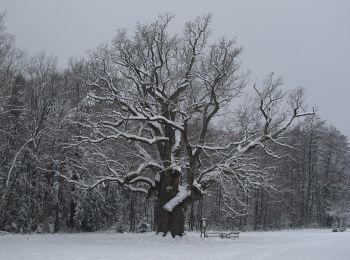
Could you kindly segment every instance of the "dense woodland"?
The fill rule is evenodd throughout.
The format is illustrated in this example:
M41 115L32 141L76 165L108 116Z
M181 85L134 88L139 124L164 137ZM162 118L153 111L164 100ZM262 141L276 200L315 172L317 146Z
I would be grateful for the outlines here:
M207 29L211 17L198 18L186 24L183 37L168 35L167 26L173 18L165 14L149 25L138 25L134 34L120 30L111 45L102 45L89 53L87 59L72 59L64 70L57 69L57 59L43 52L31 55L16 48L14 38L5 28L5 16L0 19L0 231L21 232L94 231L107 229L136 232L148 230L168 231L162 220L171 218L159 209L159 205L178 214L185 214L185 230L199 230L201 217L206 217L212 229L260 230L305 227L329 227L347 219L350 205L350 151L347 137L314 113L305 113L310 110L303 103L302 90L290 91L283 89L283 81L272 73L261 84L252 82L247 74L240 71L237 59L242 50L234 41L223 39L214 44L210 42ZM162 182L169 176L177 176L164 189ZM174 198L177 198L182 211L178 211ZM184 186L185 193L179 193Z

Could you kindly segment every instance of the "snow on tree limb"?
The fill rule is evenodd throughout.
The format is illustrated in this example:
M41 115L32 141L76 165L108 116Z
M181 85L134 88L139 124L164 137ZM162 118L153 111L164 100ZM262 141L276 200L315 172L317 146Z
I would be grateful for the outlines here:
M303 93L301 89L288 93L283 92L280 88L283 82L280 78L275 79L273 73L268 75L261 89L254 85L256 96L247 106L245 115L237 113L238 131L234 133L215 128L213 121L221 109L230 106L230 102L240 94L248 82L247 73L239 73L239 64L237 60L243 49L235 41L223 38L210 46L207 41L210 16L205 16L185 24L184 37L171 36L166 32L170 19L165 17L147 26L138 25L134 37L127 36L125 29L119 31L110 47L106 46L93 51L87 65L87 73L76 76L91 89L89 96L96 99L93 111L85 124L90 126L92 134L81 135L77 136L81 143L101 145L110 140L118 141L125 140L128 146L136 148L136 152L131 153L132 158L136 158L128 173L122 174L113 171L112 167L108 166L111 175L120 179L119 183L147 186L160 192L166 191L162 186L165 179L182 178L186 184L173 180L171 190L180 190L177 194L170 193L172 198L164 205L164 209L171 211L186 199L195 196L191 189L196 187L196 192L202 194L214 181L224 185L231 182L241 186L267 183L268 179L264 171L258 169L258 162L249 156L259 149L276 159L284 157L273 151L272 144L288 147L280 138L296 119L313 113L303 112ZM99 104L105 104L104 111L100 111ZM212 137L211 131L217 133L218 137ZM226 194L222 194L226 200L230 197ZM223 188L223 192L234 192Z
M179 186L179 190L175 197L173 198L164 205L164 209L170 212L172 212L176 206L177 207L180 204L187 198L190 196L191 196L191 191L185 186Z

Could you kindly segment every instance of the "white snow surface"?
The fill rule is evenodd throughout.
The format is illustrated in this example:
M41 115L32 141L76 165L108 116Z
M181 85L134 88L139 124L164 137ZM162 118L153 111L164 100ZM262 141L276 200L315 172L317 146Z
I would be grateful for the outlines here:
M122 234L108 233L50 234L16 235L6 235L0 236L0 260L15 260L19 259L34 260L96 260L100 259L113 260L131 259L144 260L155 260L160 259L173 260L177 259L186 260L213 260L217 259L224 260L231 260L235 259L244 260L258 259L281 260L331 260L350 260L350 232L344 232L334 233L329 230L296 230L292 231L262 232L244 232L240 234L240 239L233 240L216 238L209 238L203 239L199 238L199 233L188 233L182 238L175 238L158 236L153 233L136 234L126 233Z

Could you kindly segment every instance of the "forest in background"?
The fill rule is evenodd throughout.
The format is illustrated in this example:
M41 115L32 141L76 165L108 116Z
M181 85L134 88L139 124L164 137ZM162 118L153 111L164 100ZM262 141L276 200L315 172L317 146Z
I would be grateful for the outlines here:
M112 141L108 140L101 145L80 142L83 136L93 136L84 124L87 117L94 119L98 115L103 114L109 103L96 104L88 95L90 89L81 77L89 73L89 61L72 59L64 70L57 70L57 59L44 53L29 55L16 48L13 36L6 31L4 17L0 17L0 230L19 232L93 231L112 228L119 232L126 231L134 232L155 229L154 221L156 198L148 197L117 182L100 182L92 188L81 183L93 183L96 177L104 175L106 161L111 160L133 170L140 163L126 140ZM262 230L305 227L329 227L347 219L350 199L349 157L350 153L347 137L320 117L316 113L293 123L282 135L283 145L271 144L272 155L261 149L254 150L248 157L267 172L259 183L244 183L250 179L239 179L240 184L230 182L225 191L222 185L214 183L206 190L204 196L187 207L185 222L186 230L199 230L201 217L206 217L212 229ZM229 116L209 125L207 137L217 142L234 139L241 132L236 128L237 119ZM212 155L204 153L200 156L203 161L210 160ZM189 126L195 133L200 121ZM91 59L96 58L96 52L91 54ZM101 150L109 152L102 154Z

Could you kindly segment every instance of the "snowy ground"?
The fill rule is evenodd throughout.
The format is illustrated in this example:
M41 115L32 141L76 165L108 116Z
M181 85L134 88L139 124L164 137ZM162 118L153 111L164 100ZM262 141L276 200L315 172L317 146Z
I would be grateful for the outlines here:
M77 234L13 235L6 235L0 236L0 260L20 259L37 260L41 259L48 260L113 259L117 260L126 259L149 260L163 259L168 260L180 259L185 260L190 259L231 260L235 259L244 260L250 259L295 260L331 259L335 260L350 259L350 232L333 233L329 230L297 230L293 231L265 232L251 232L241 233L240 240L222 240L218 238L200 239L198 233L188 233L183 239L162 238L151 233L141 234L84 233Z

